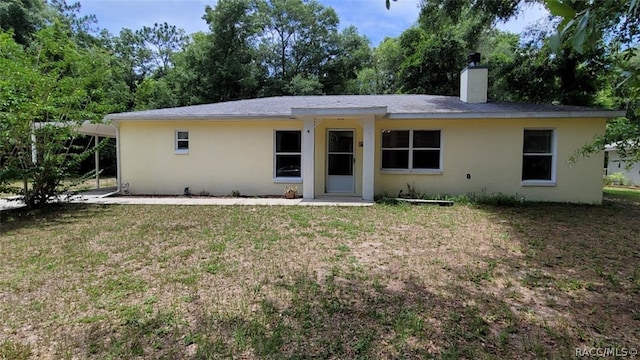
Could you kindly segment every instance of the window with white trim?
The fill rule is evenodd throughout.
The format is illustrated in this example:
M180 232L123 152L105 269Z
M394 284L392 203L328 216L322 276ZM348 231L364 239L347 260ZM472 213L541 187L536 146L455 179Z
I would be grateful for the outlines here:
M383 130L382 137L382 170L441 170L441 130Z
M297 130L279 130L275 132L275 153L274 170L275 178L301 178L301 131Z
M189 151L189 132L185 130L176 130L175 133L175 152L181 154L187 154Z
M522 181L548 181L550 182L554 180L554 159L555 155L554 142L554 130L550 129L524 129L523 148Z

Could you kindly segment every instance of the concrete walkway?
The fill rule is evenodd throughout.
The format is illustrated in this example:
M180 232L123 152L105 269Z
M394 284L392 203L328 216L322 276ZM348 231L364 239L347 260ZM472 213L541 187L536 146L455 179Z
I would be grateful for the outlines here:
M62 202L92 204L131 204L154 205L199 205L222 206L240 205L249 206L370 206L374 204L357 197L320 197L312 200L298 199L270 198L229 198L207 197L186 197L182 196L170 197L115 196L108 196L109 193L115 191L115 187L110 189L92 190L60 200ZM0 199L0 210L5 210L15 208L24 207L23 203L17 201L5 199Z
M142 197L134 196L106 197L100 198L83 196L70 202L75 203L108 204L132 204L155 205L203 205L226 206L236 205L263 206L371 206L374 202L366 202L358 198L344 198L334 197L320 198L311 200L297 199L271 198L238 198L194 197Z

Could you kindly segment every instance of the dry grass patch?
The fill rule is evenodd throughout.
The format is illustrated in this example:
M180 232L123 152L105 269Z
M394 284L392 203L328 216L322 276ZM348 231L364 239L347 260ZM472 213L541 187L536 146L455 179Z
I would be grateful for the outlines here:
M95 178L89 178L81 181L76 179L67 179L63 180L60 184L61 188L68 188L68 191L73 192L81 192L89 190L96 189L96 183ZM99 181L101 188L113 187L117 187L117 179L114 177L101 177ZM19 190L22 189L23 185L22 181L14 181L7 185L11 188ZM0 192L0 198L4 197L8 197L15 196L15 193L11 192Z
M631 346L640 343L640 271L636 270L639 258L640 206L621 200L600 206L540 205L506 208L459 205L448 207L379 206L364 208L161 206L94 206L68 205L33 214L17 211L3 212L0 241L0 332L0 357L89 358L230 358L564 358L573 356L576 346Z

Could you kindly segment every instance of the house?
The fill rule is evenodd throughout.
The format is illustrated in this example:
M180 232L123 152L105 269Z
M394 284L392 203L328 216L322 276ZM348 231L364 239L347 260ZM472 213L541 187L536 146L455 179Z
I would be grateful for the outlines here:
M113 114L104 117L117 128L119 168L119 182L132 194L182 194L187 190L193 194L227 195L235 191L249 195L267 195L282 194L286 186L297 186L304 198L310 199L327 195L353 196L369 201L381 193L397 194L409 184L419 191L431 194L501 193L522 196L528 200L588 203L600 203L602 198L602 156L581 158L574 165L567 162L575 150L604 132L606 119L623 115L619 112L571 106L487 102L487 68L471 65L461 72L461 97L418 95L317 96L274 97L183 107Z
M618 144L610 144L605 147L605 151L607 155L607 166L606 171L607 175L612 175L618 173L624 176L624 177L628 183L623 185L632 185L636 186L640 185L640 163L631 161L620 154L618 150ZM635 144L636 148L639 144Z

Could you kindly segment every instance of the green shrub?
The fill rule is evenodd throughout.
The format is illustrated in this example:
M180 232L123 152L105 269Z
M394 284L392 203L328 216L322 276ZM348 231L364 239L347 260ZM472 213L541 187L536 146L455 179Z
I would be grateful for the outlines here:
M525 201L524 197L520 197L516 194L513 195L500 193L486 194L484 192L479 195L474 194L470 194L469 197L472 203L483 205L495 206L506 207L510 207L523 205Z
M376 203L387 204L399 204L397 198L408 199L438 200L447 201L452 201L461 204L472 204L507 207L514 206L519 206L525 203L525 198L516 194L512 195L499 193L486 194L484 189L480 194L470 193L462 195L434 194L423 193L416 190L414 186L407 184L407 191L399 190L397 197L395 197L386 192L376 195L374 199Z
M630 183L629 179L621 172L615 172L604 177L604 184L607 185L617 185L628 186Z

